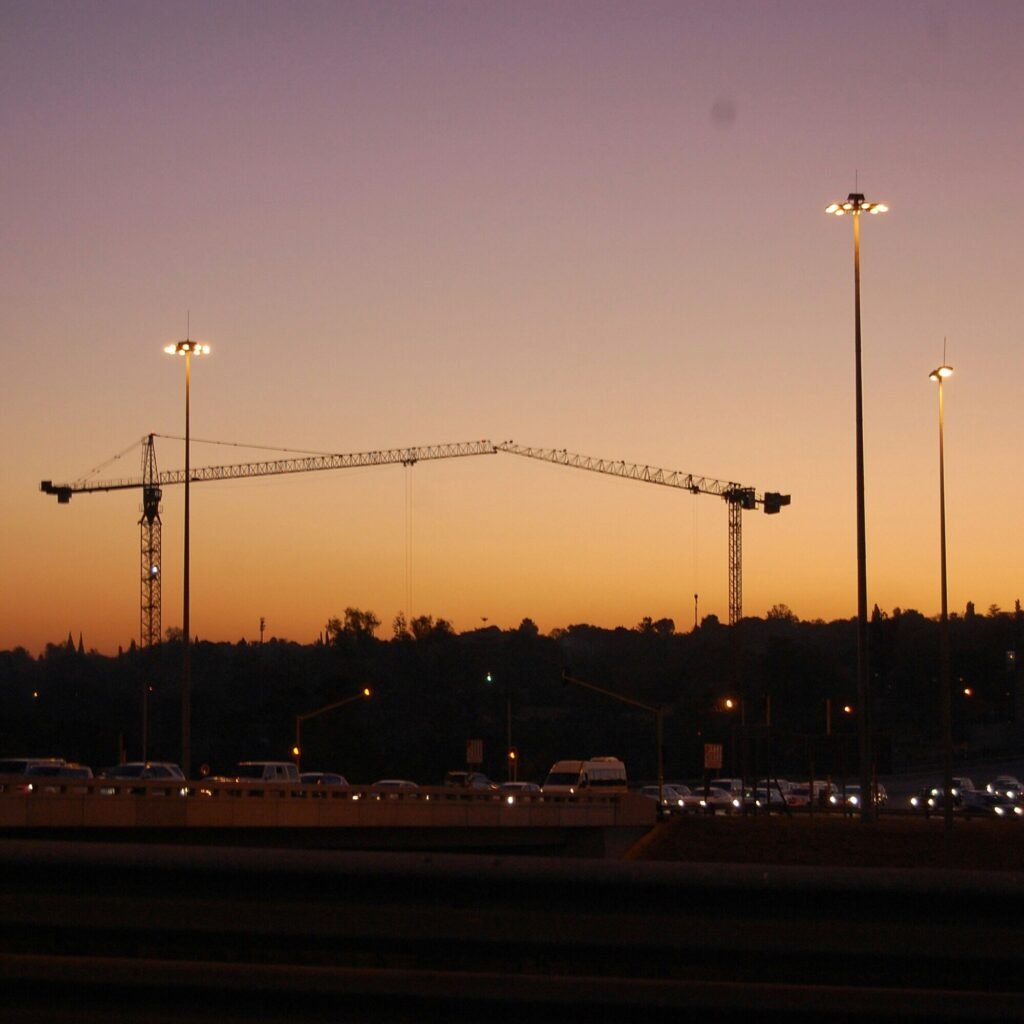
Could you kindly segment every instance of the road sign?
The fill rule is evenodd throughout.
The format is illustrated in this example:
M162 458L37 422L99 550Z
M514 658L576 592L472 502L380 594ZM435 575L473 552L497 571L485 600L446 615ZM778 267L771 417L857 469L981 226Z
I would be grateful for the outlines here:
M716 744L706 743L704 746L704 768L711 770L721 770L723 763L722 757L723 751L722 744Z

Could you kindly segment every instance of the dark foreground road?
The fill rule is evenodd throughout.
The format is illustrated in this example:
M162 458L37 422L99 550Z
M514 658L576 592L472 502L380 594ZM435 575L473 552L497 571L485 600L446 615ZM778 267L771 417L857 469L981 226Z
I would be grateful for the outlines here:
M0 1015L5 1022L206 1022L447 1021L675 1021L687 1018L731 1022L1024 1020L1024 876L994 873L487 857L465 855L226 849L8 841L0 845Z

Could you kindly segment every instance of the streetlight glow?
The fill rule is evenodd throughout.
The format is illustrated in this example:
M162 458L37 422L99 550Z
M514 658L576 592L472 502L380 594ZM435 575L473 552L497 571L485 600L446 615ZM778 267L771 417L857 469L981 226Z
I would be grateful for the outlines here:
M844 203L834 202L825 208L825 212L838 216L849 214L857 215L863 212L875 214L888 212L888 206L883 203L877 203L865 201L864 196L858 193L851 193Z
M928 378L932 381L937 382L953 375L953 368L947 365L943 365L932 371Z
M165 353L175 355L205 355L210 353L210 345L192 340L186 340L166 345L164 348Z

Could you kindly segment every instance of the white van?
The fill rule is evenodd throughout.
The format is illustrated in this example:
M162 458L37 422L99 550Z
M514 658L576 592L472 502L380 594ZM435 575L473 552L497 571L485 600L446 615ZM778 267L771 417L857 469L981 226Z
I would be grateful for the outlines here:
M616 757L604 756L583 760L565 760L556 762L550 770L543 786L543 792L551 794L624 793L628 790L625 764Z

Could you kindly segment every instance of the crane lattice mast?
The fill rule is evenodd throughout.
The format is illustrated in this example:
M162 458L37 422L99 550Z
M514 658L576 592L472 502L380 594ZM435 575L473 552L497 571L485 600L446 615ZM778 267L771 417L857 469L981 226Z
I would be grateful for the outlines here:
M149 434L143 443L143 477L142 484L143 496L142 515L139 522L140 530L140 569L141 581L140 642L143 647L154 645L161 640L161 588L162 526L159 513L162 490L159 484L153 434Z
M708 494L721 497L727 502L729 514L729 624L734 625L742 616L742 511L753 509L760 503L768 514L778 513L781 507L790 504L790 496L769 491L759 496L755 489L733 482L617 460L602 459L570 452L564 449L547 449L524 446L508 441L496 445L496 450L585 470L617 476L642 482L683 489L695 494Z

